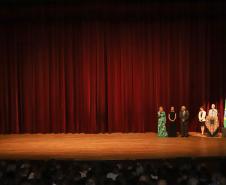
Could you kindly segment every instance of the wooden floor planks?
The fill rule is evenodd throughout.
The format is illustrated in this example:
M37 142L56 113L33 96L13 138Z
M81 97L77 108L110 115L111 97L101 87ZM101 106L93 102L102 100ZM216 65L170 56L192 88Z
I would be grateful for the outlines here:
M13 134L9 135L0 135L0 159L64 159L87 160L115 160L138 159L174 158L177 157L201 157L222 156L226 156L226 138L220 138L222 137L215 138L201 137L199 133L190 133L191 137L185 138L178 137L176 138L158 138L155 133L114 133L112 134L23 134L17 135Z

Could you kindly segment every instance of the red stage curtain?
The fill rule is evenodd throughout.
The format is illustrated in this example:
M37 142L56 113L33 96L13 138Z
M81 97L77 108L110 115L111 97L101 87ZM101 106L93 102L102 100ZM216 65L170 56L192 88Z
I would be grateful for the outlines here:
M178 112L181 105L186 105L191 114L190 121L190 131L198 130L197 115L200 104L209 109L211 103L215 103L219 111L221 124L223 119L225 93L226 71L225 56L226 30L224 20L184 18L164 19L112 19L70 19L66 21L62 19L48 20L43 19L37 20L23 20L3 22L0 26L0 133L39 133L82 132L87 133L110 132L139 132L156 131L157 125L156 113L161 104L167 112L172 104Z

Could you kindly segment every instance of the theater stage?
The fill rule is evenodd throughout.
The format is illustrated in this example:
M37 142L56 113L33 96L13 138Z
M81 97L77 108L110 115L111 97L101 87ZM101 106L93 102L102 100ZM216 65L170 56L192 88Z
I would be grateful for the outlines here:
M9 135L0 135L0 158L3 159L66 159L87 160L115 160L138 159L174 158L177 157L203 157L222 156L226 156L226 139L221 137L215 138L201 137L199 133L190 133L191 137L185 138L178 137L176 138L158 138L155 133L114 133L112 134L29 134L17 135L13 134Z

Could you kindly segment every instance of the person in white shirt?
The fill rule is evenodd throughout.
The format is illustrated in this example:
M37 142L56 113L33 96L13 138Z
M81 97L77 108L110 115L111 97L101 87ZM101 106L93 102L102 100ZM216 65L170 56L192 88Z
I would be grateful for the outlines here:
M215 116L216 118L218 114L217 108L216 110L215 105L216 104L212 104L211 106L211 110L210 108L208 115L211 117L209 118L213 120Z
M204 135L205 128L206 116L206 112L203 107L200 107L200 110L198 114L198 117L201 129L201 134Z

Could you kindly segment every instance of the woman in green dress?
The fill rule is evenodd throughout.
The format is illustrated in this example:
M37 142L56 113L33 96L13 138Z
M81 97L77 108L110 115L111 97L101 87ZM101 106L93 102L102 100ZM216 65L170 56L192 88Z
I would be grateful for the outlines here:
M166 126L166 115L164 111L162 106L159 107L158 116L158 136L161 137L167 137L168 133L167 135Z

